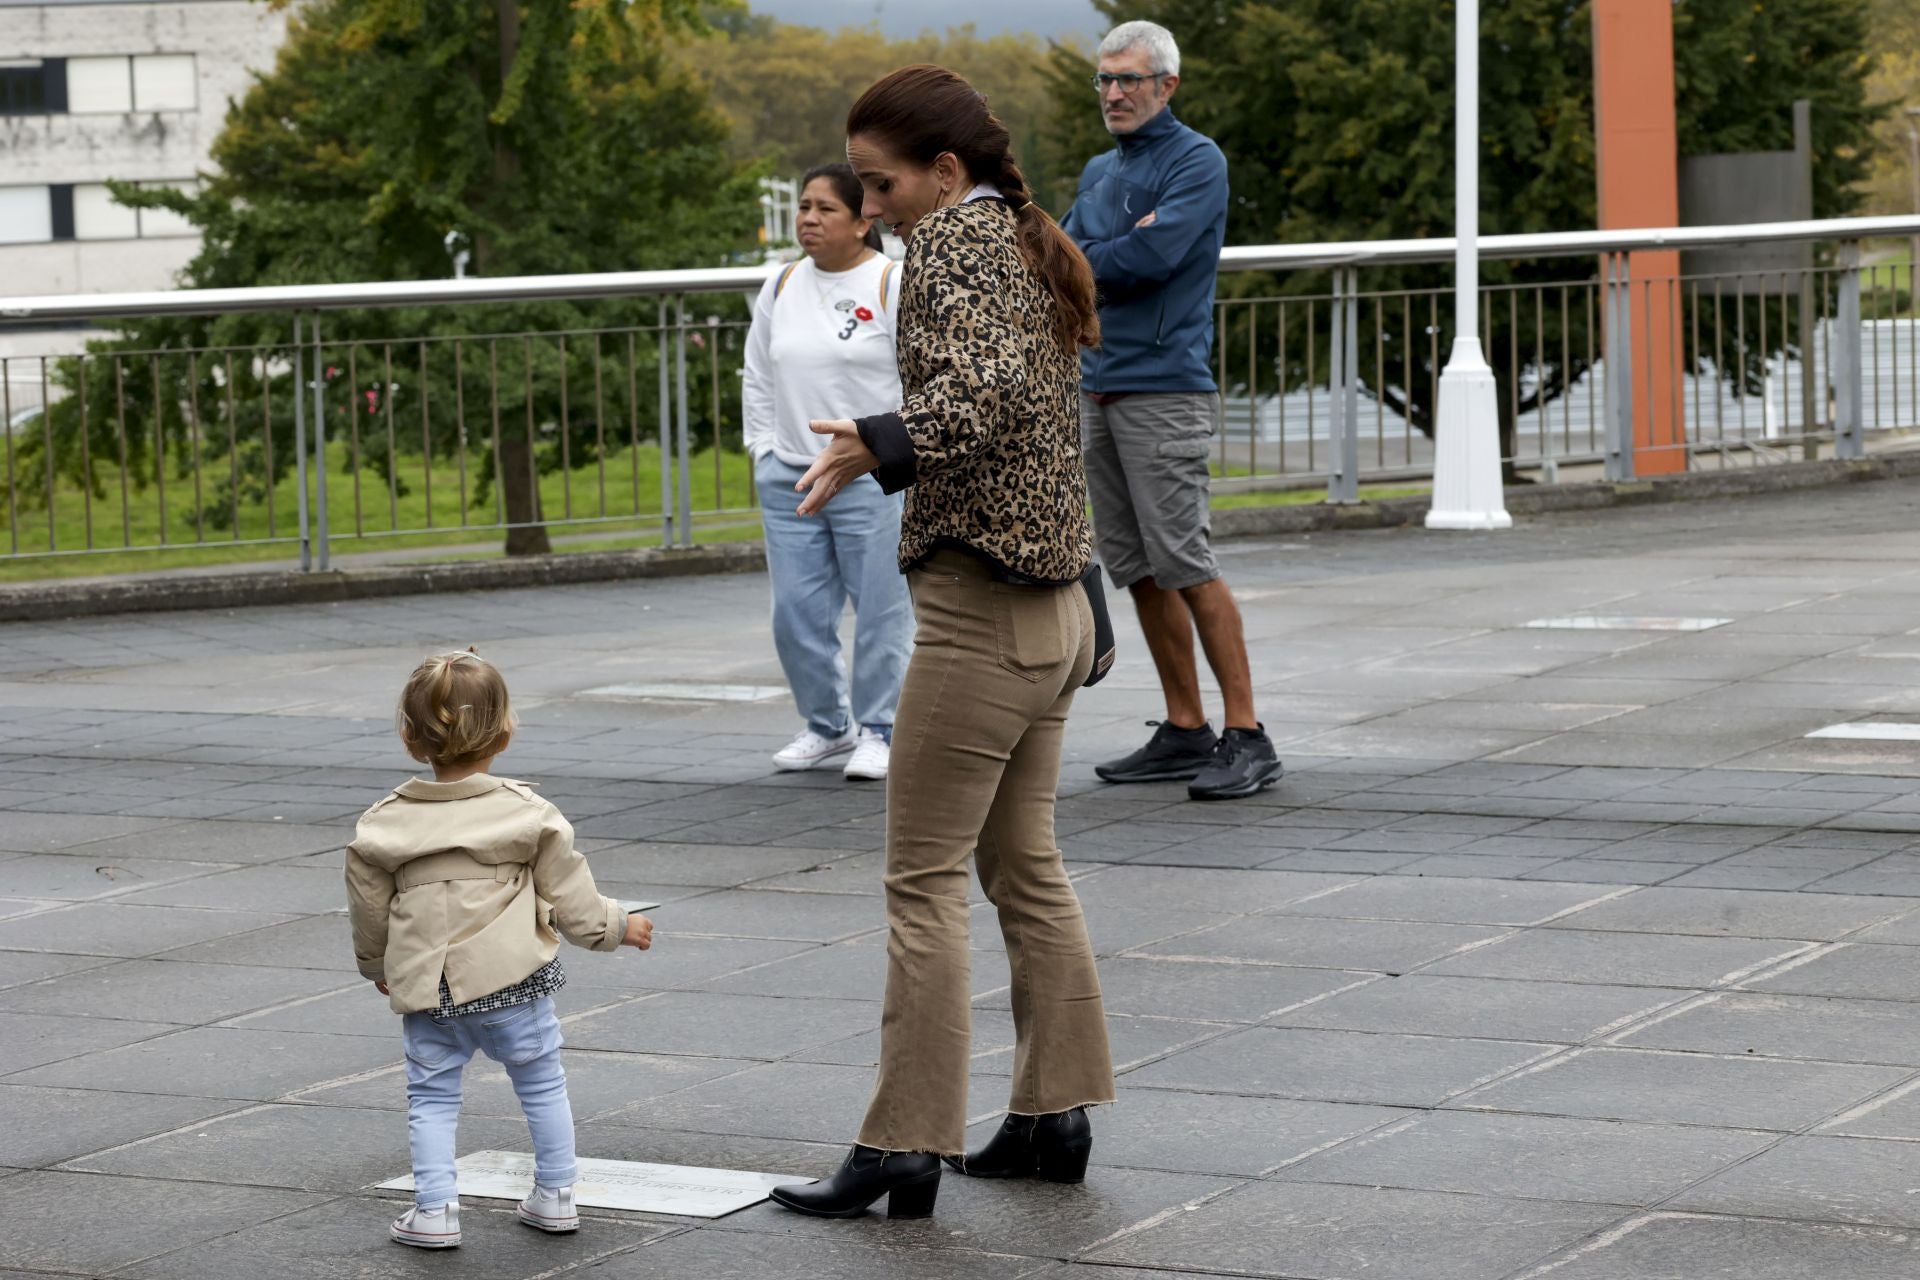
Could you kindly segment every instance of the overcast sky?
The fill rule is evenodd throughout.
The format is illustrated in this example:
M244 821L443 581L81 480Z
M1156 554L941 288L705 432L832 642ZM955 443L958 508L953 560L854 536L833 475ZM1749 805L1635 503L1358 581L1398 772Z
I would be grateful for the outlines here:
M982 36L1022 30L1046 36L1077 35L1091 40L1103 31L1103 20L1087 0L970 0L962 6L947 0L751 0L752 10L786 21L833 29L877 22L885 33L894 37L914 35L928 29L938 30L970 22Z

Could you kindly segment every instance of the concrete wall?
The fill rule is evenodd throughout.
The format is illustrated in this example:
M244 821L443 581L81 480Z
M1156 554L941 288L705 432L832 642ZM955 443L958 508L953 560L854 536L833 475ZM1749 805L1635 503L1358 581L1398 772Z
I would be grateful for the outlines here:
M13 185L188 179L208 168L207 150L223 123L229 100L247 91L252 71L270 69L285 31L286 14L247 0L172 0L166 3L18 4L0 0L0 46L8 57L55 58L166 53L194 55L198 102L195 110L0 117L0 182ZM0 293L17 294L143 290L172 287L177 272L198 247L192 236L0 246Z
M48 244L0 245L0 294L17 295L89 293L161 290L173 287L178 273L199 249L197 236L130 240L66 241Z

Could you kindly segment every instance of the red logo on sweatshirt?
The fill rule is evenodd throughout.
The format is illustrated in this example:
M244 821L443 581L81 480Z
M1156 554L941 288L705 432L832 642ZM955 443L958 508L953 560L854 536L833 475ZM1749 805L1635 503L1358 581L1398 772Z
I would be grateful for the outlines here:
M873 311L863 306L856 308L854 313L856 318L861 321L869 321L873 319Z

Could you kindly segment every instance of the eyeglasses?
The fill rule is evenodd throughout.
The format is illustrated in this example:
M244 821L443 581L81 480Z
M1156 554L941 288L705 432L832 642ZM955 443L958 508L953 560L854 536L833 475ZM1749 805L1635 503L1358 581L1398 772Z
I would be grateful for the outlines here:
M1118 85L1124 93L1130 95L1136 92L1144 82L1151 81L1156 83L1170 73L1153 73L1149 75L1143 75L1136 73L1109 73L1101 72L1090 77L1090 82L1099 94L1104 95L1110 86Z

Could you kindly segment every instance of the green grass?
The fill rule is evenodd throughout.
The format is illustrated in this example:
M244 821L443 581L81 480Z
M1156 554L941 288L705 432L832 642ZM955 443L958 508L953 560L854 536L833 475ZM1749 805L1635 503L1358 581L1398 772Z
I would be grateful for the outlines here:
M1862 245L1865 260L1882 269L1891 267L1903 272L1911 264L1913 240L1902 237L1867 242Z
M1326 501L1326 489L1311 489L1265 491L1259 490L1228 493L1215 495L1210 504L1216 510L1308 505ZM1423 496L1431 492L1427 486L1403 487L1376 486L1359 488L1358 497L1364 503L1404 497Z
M193 476L166 479L166 546L161 544L161 494L149 476L144 488L130 479L124 511L118 470L106 466L91 505L92 553L64 555L88 547L88 505L78 485L57 481L50 539L43 489L32 488L40 478L16 464L20 488L12 527L0 506L0 583L99 576L297 560L297 481L291 472L275 487L272 528L264 501L241 508L237 544L232 529L196 528ZM465 529L457 464L436 459L429 503L426 471L419 458L403 458L392 491L384 477L363 469L356 477L346 469L346 444L330 442L327 499L330 552L336 564L359 554L442 548L444 553L406 557L414 562L443 563L494 558L503 554L503 530L479 527L496 518L492 495L479 508L470 505L479 473L469 459ZM657 448L643 447L614 454L606 462L604 499L598 465L541 476L542 503L554 549L561 553L633 549L660 545L660 460ZM712 516L702 523L700 514L748 508L753 500L750 464L743 454L722 452L717 490L714 454L706 449L693 455L689 470L697 542L750 541L761 537L758 517ZM1324 489L1234 491L1215 495L1215 509L1302 505L1325 501ZM210 500L223 491L229 472L209 468L201 476L201 494ZM1422 494L1424 487L1362 488L1362 501ZM570 490L572 516L594 522L565 525ZM275 536L283 542L248 542Z
M165 489L165 540L162 544L161 490L148 476L144 489L130 479L123 505L118 468L102 467L100 487L89 502L78 485L56 481L51 528L40 478L15 467L20 489L11 526L0 507L0 583L297 559L298 482L292 471L275 486L271 526L265 501L243 505L235 528L197 527L193 476L167 475ZM463 527L460 477L456 463L436 459L429 503L428 476L419 458L402 458L391 490L385 477L363 469L356 476L346 471L346 445L330 443L327 500L330 551L337 558L363 553L447 546L455 558L498 553L505 536L501 529ZM659 542L660 462L658 448L643 447L610 456L604 471L591 465L540 477L541 503L557 551L655 545ZM743 454L722 452L717 492L714 454L707 449L693 454L689 468L693 512L748 507L752 501L751 466ZM495 521L493 496L478 508L470 505L479 473L469 459L465 516L470 527ZM201 492L209 501L224 491L230 473L223 467L202 471ZM618 542L591 538L594 533L625 534ZM569 514L596 522L566 525ZM244 544L272 536L286 541ZM310 474L309 493L318 491Z

